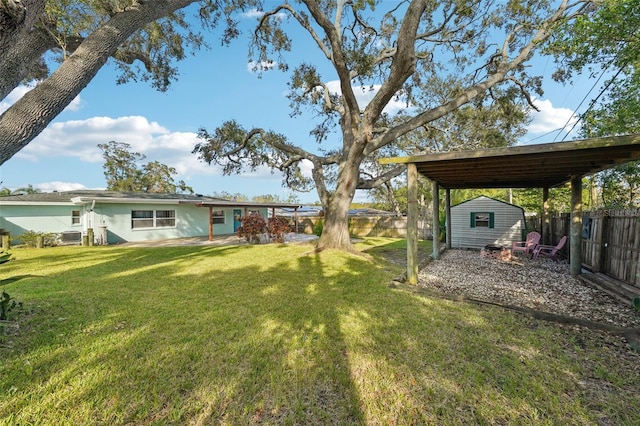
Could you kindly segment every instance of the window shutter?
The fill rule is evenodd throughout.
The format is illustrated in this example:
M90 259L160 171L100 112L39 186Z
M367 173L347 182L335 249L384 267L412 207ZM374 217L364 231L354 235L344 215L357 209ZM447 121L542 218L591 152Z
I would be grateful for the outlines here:
M470 226L471 228L475 228L475 218L476 214L475 212L471 212L470 215Z
M489 214L489 228L494 228L494 213L492 212L490 213Z

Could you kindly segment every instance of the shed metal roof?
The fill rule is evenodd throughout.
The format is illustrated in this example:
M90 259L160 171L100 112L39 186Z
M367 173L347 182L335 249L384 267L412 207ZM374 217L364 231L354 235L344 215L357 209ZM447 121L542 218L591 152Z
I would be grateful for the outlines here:
M414 163L419 173L443 187L449 189L486 188L550 188L560 186L570 181L572 176L585 176L634 160L640 160L640 134L531 145L468 151L451 152L408 157L382 158L381 163L389 164Z

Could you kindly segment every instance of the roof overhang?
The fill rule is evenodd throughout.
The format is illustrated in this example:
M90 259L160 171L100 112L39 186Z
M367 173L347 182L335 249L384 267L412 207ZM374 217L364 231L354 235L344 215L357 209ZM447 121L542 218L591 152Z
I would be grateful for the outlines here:
M223 200L219 201L205 201L197 202L196 205L202 207L210 207L227 208L231 207L242 208L288 208L297 209L303 206L297 204L283 203L268 203L252 202L248 202L228 201Z
M419 156L386 158L379 160L384 164L415 164L419 173L444 188L449 189L490 188L551 188L560 186L570 181L573 176L586 176L631 161L640 160L640 134L572 141L469 151L460 151Z
M130 198L108 197L100 197L82 196L80 197L75 197L71 198L71 203L78 205L80 204L95 203L128 204L179 204L183 202L182 200L174 199L163 199L159 198L155 199L147 198Z

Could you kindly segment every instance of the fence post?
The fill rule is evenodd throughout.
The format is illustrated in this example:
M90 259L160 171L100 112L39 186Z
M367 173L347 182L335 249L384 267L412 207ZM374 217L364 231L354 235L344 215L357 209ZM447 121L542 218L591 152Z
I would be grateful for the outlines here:
M571 177L571 216L570 239L570 249L569 253L570 257L570 272L573 277L580 275L582 258L582 201L582 175L576 175Z
M452 249L452 244L451 240L452 236L451 213L451 192L449 188L446 189L445 214L445 218L446 226L445 230L446 240L446 249Z
M606 210L602 210L597 216L599 220L598 227L599 227L599 231L597 235L596 248L598 251L597 263L593 269L594 272L602 272L605 270L606 258L606 253L608 236L608 215Z

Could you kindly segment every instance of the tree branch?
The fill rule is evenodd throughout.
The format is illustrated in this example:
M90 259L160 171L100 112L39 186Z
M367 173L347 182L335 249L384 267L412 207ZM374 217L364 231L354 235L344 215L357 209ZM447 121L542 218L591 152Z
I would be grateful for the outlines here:
M194 0L158 0L151 2L135 3L125 11L116 15L98 28L82 42L72 55L67 58L50 77L26 94L0 116L0 165L10 158L38 135L87 85L121 44L125 42L132 34L146 24L154 21L194 2Z
M515 58L509 61L503 51L502 55L505 60L498 63L494 73L486 77L484 81L467 87L459 96L437 107L428 110L413 117L388 131L368 144L365 150L367 156L376 150L393 142L398 138L457 109L499 82L507 80L507 74L515 69L529 58L533 50L550 36L554 26L567 19L580 15L591 3L575 3L582 4L575 12L565 15L568 8L568 1L564 0L561 5L540 27L528 43L523 47Z
M372 189L384 184L394 178L402 174L406 170L405 166L401 165L397 166L383 174L371 179L365 179L361 177L358 182L357 189Z

